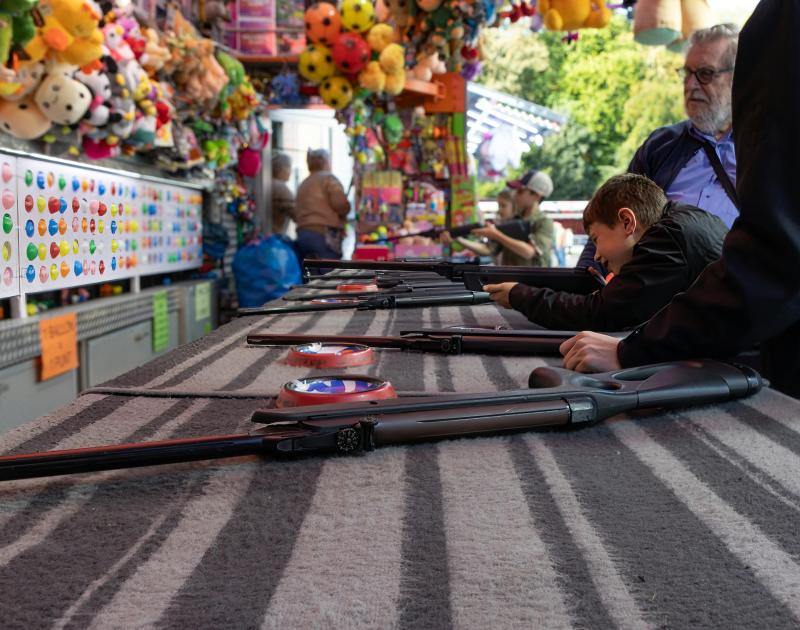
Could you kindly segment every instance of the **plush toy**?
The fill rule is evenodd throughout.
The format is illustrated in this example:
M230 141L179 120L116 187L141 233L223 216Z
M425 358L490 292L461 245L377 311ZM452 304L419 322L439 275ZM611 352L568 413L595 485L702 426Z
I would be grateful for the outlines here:
M538 0L538 12L543 15L545 27L550 30L559 31L572 31L583 28L602 28L609 24L611 17L611 11L606 7L605 0Z
M331 50L331 54L335 65L343 74L354 74L360 72L366 65L370 59L371 53L370 48L366 41L357 33L344 33L339 37Z
M403 70L405 61L404 56L404 50L402 46L392 43L384 48L379 57L379 62L383 70L388 74L396 74Z
M12 136L25 140L32 140L40 137L47 133L52 123L40 110L32 96L28 96L16 102L11 102L0 100L0 129Z
M341 18L339 12L334 5L326 2L316 2L309 7L305 12L304 19L307 39L311 42L328 46L332 46L337 40L341 31Z
M86 86L74 79L75 67L66 64L50 63L47 68L47 74L35 94L35 100L44 115L53 122L62 125L70 126L80 121L89 109L92 100L90 91Z
M345 29L352 32L365 32L369 30L374 26L375 22L374 8L370 0L343 0L340 10L341 22Z
M335 73L336 67L334 64L331 50L326 46L319 44L310 44L300 55L298 65L298 70L302 76L313 83L319 83L331 76Z
M372 92L378 93L383 91L386 83L386 74L382 69L378 61L372 61L367 64L366 68L359 73L358 78L358 82L361 87Z
M205 4L205 11L204 20L202 24L202 32L207 36L219 41L222 37L223 24L231 22L232 18L227 4L220 0L208 0Z
M171 54L168 47L162 44L161 38L156 30L152 28L143 28L142 33L145 38L145 46L142 54L139 59L140 63L151 77L158 71L161 70L170 58Z
M395 32L393 28L387 24L377 24L371 28L367 34L367 42L372 50L378 53L382 52L387 46L395 41Z
M98 70L94 70L88 73L81 71L75 73L75 79L82 83L90 89L92 93L92 100L86 115L86 121L94 128L106 126L111 118L110 101L113 95L110 78L105 73Z
M270 86L272 94L270 99L270 103L281 104L296 105L302 103L302 99L300 95L300 88L298 78L296 74L291 72L284 72L271 79Z
M339 76L335 76L324 80L320 87L320 95L325 103L335 109L342 109L348 105L353 97L353 91L352 86L346 78Z
M25 61L18 64L18 68L14 74L13 81L15 88L11 93L6 94L2 94L2 98L11 101L18 101L23 99L30 95L38 86L44 74L44 64L40 62Z
M69 46L56 54L56 59L64 63L80 67L85 67L98 61L102 55L103 35L99 28L99 22L102 16L94 3L87 0L52 0L51 5L52 14L73 38Z
M406 77L405 71L402 68L399 72L393 73L387 73L384 90L388 95L396 95L401 93L404 89Z

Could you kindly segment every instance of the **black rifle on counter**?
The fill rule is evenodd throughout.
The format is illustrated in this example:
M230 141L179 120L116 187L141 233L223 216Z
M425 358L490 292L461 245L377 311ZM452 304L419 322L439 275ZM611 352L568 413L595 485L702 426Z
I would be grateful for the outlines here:
M506 266L486 266L473 263L455 263L438 261L424 262L347 261L323 259L307 259L302 262L305 268L327 269L353 269L383 271L433 272L452 281L462 282L467 289L473 291L481 291L484 285L505 282L517 282L533 286L579 294L588 294L600 288L600 282L584 268L565 268L549 267L537 268Z
M530 374L529 389L487 393L439 395L255 411L251 420L265 426L249 434L220 435L145 443L134 443L0 457L0 480L7 480L211 459L254 454L276 456L333 452L347 454L360 453L381 446L439 438L527 430L532 428L592 424L617 414L644 409L681 407L718 403L751 395L762 388L761 376L751 368L713 361L688 361L653 365L588 376L560 368L538 367Z
M303 304L287 306L270 306L243 308L238 309L238 316L265 315L288 313L313 312L332 310L369 310L403 308L419 308L435 306L474 305L482 304L491 302L488 293L463 290L458 292L450 292L419 295L377 295L373 294L368 297L349 297L345 294L327 300L320 300L321 303L308 302Z
M297 302L306 302L321 299L348 298L363 298L386 295L413 295L417 296L430 295L441 295L451 293L463 293L466 289L460 284L454 283L426 285L419 285L400 284L376 291L352 291L320 292L307 291L299 292L293 291L281 297L282 301Z
M574 331L540 330L495 330L463 327L456 329L427 329L408 331L401 331L400 336L318 335L286 334L271 333L247 335L247 343L251 345L264 346L282 346L315 343L361 344L377 348L387 348L449 354L476 353L498 355L559 355L559 346L564 342L578 333ZM629 333L613 333L620 338L624 338Z
M485 228L487 225L483 223L471 223L459 226L454 226L450 228L441 227L437 227L417 232L406 234L395 234L389 235L375 239L369 239L362 242L369 244L385 241L395 241L403 238L418 237L438 238L444 231L448 231L452 238L464 237L469 235L475 229ZM514 239L527 241L530 235L530 222L520 219L514 219L498 224L494 224L495 228L502 233Z

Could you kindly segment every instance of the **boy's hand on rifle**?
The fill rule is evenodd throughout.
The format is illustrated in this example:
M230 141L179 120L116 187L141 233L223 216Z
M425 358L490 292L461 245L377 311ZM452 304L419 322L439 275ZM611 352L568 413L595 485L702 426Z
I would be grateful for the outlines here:
M442 245L447 246L451 245L453 240L448 230L443 230L439 235L439 239Z
M507 282L505 283L483 285L483 290L490 294L490 299L500 305L506 308L512 308L510 304L509 297L510 291L519 283L511 282Z
M489 240L496 241L499 235L502 235L493 224L489 224L484 227L480 228L472 229L471 234L482 237L488 238Z
M558 349L564 357L563 366L568 369L586 373L591 373L611 371L621 369L617 353L617 349L620 339L597 333L584 331L562 343Z

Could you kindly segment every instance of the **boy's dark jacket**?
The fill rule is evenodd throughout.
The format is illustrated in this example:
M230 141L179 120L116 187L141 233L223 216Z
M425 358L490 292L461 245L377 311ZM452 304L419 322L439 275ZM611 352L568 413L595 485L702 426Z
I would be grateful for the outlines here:
M646 321L669 302L675 295L686 290L706 266L719 258L727 229L726 225L717 217L690 205L668 202L662 220L647 229L634 248L632 258L608 285L590 295L580 295L517 284L508 296L512 307L526 315L530 321L547 328L573 330L618 331L636 326Z

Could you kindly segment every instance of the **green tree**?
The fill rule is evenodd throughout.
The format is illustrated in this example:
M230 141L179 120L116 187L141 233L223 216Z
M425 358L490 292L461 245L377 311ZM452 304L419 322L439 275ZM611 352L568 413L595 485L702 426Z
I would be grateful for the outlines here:
M578 41L570 44L563 42L560 33L533 33L521 27L489 30L484 39L485 71L478 79L486 85L509 92L553 109L567 116L569 120L560 134L546 136L543 147L533 147L524 160L524 167L547 168L554 180L554 199L588 198L600 183L611 174L625 170L635 150L653 129L683 118L681 88L673 69L682 63L679 56L665 50L640 46L633 41L630 23L617 15L607 28L582 30Z

